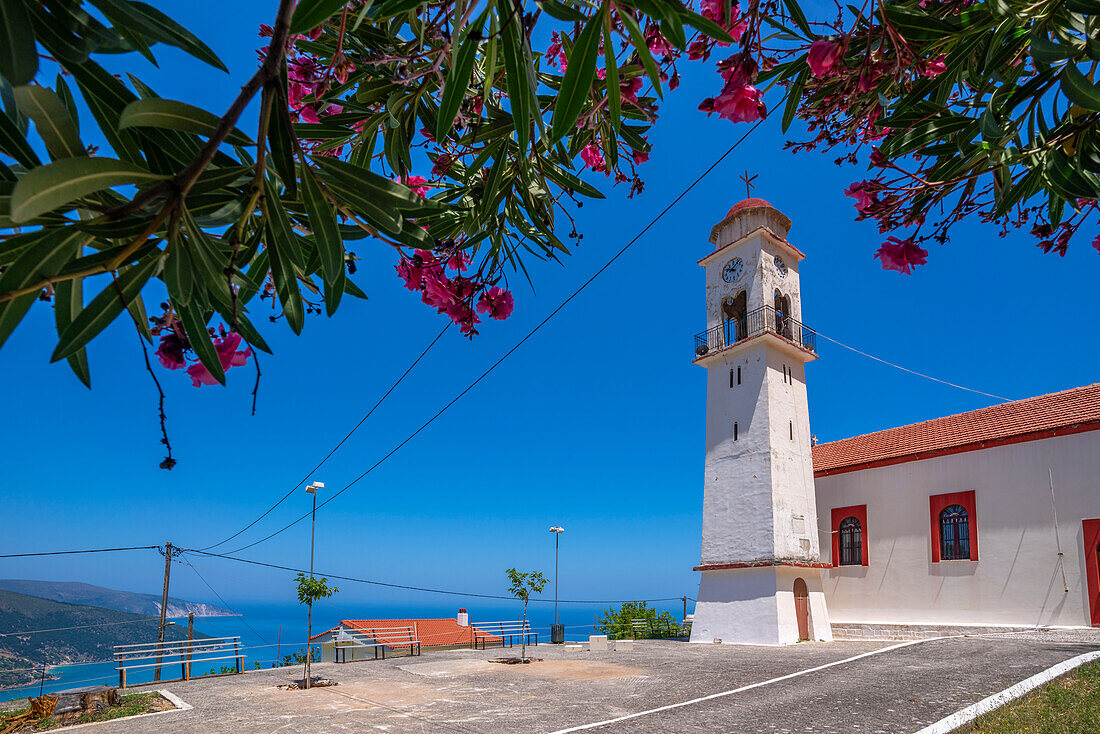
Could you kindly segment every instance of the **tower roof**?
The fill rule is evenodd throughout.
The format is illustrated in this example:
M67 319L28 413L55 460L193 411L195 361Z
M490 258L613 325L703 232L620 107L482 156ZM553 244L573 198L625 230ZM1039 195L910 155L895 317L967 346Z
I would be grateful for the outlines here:
M752 197L741 200L728 211L727 218L744 209L758 207L768 207L774 209L776 208L765 200L760 198Z
M755 210L754 217L757 221L757 226L764 226L770 229L781 239L785 239L791 225L791 220L768 201L758 197L750 197L742 200L733 205L724 218L712 227L710 241L720 249L729 243L718 243L718 236L724 227ZM747 230L743 230L741 234L747 234ZM763 213L759 210L768 210Z

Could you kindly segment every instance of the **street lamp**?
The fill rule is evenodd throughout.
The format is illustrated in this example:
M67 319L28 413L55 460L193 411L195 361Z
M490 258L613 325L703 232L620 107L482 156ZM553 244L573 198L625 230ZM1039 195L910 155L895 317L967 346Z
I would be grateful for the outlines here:
M310 579L313 579L314 557L315 521L317 491L324 488L324 483L315 481L306 487L305 491L313 496L313 503L311 521L311 542L310 565ZM305 672L304 686L306 689L310 688L310 673L311 651L310 643L312 620L312 601L309 602L308 609Z
M558 606L558 553L560 538L561 534L565 532L563 527L557 526L553 526L548 530L555 535L555 562L554 585L555 602L554 611L554 623L551 630L551 643L560 644L564 642L564 627L559 623Z

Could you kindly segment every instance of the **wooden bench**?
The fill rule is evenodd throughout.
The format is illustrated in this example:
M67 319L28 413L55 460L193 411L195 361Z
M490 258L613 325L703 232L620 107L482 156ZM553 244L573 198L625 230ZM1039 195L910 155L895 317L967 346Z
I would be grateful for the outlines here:
M181 680L189 680L191 676L191 668L193 664L204 664L216 661L235 660L236 673L241 673L244 655L241 651L240 636L231 637L211 638L158 643L139 643L114 646L114 661L119 672L119 688L125 688L127 684L127 672L132 670L167 667L173 665L181 665Z
M338 663L347 662L347 649L373 649L374 659L385 658L387 646L392 650L400 648L408 648L409 654L419 656L421 652L421 644L417 636L415 628L411 626L389 627L373 629L365 628L352 630L341 627L334 637L334 661Z
M474 629L474 649L478 649L479 642L484 650L492 638L499 638L500 646L504 648L506 639L508 647L513 646L515 638L519 638L526 644L538 645L537 632L532 632L529 621L521 620L478 623L471 625Z

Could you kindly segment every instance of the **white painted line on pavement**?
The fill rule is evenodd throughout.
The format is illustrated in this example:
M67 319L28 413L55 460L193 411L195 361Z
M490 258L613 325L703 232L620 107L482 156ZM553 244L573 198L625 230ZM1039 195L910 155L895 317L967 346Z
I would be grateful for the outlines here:
M915 734L946 734L1001 706L1016 699L1085 663L1100 659L1100 651L1094 651L1070 659L1058 664L985 699L920 730Z
M728 696L819 671L865 658L899 649L936 640L953 639L963 636L957 635L908 641L800 671L738 688L631 714L593 723L558 730L550 734L564 734L591 729L665 711L692 705Z

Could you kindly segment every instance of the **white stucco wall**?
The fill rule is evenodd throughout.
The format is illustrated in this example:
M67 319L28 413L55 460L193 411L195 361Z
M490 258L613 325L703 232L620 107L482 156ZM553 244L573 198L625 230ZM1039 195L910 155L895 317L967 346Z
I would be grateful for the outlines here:
M809 639L831 641L832 636L819 569L773 567L703 571L692 627L691 643L714 643L717 639L724 643L774 645L794 644L799 641L797 617L793 589L796 578L806 581L809 594Z
M1085 577L1082 519L1100 518L1100 431L1091 431L824 477L815 479L823 540L829 537L831 508L866 504L869 567L838 567L823 572L825 596L833 622L942 624L1088 625L1090 620ZM929 495L975 490L979 560L932 563ZM1069 593L1065 593L1058 559L1047 467L1053 470L1061 544ZM823 554L831 556L831 540L825 540Z

